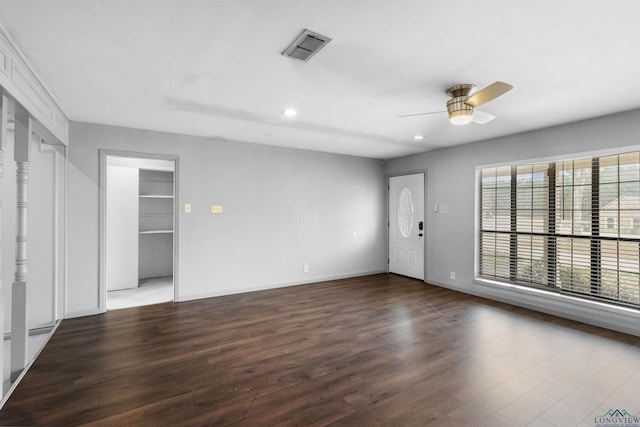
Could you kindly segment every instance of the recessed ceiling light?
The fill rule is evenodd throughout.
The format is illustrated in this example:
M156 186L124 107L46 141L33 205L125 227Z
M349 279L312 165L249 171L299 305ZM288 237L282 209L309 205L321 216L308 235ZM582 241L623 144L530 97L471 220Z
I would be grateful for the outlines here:
M295 109L290 108L283 110L281 113L287 117L293 117L297 115L297 111Z
M412 138L415 140L423 140L424 138L424 136L422 135L416 135Z

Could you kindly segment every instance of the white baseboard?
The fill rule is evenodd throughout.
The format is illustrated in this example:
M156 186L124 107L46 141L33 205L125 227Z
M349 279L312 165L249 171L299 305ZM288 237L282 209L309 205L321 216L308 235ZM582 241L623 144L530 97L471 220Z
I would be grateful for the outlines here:
M87 308L80 310L66 312L64 318L66 319L82 317L94 315L101 314L99 307L90 307L92 308Z
M218 290L210 292L194 294L183 294L179 295L175 302L182 302L215 297L229 295L279 288L285 287L302 285L332 280L337 280L376 274L386 273L386 270L374 270L343 274L324 276L315 276L305 280L301 280L273 283L246 286L238 288ZM99 307L91 307L84 309L66 312L64 318L66 319L82 317L102 314Z
M386 273L386 270L376 270L372 271L368 271L338 275L324 276L318 276L302 281L290 281L277 283L263 284L232 289L225 289L206 293L194 294L180 296L179 302L191 301L201 299L252 292L271 289L303 285L328 281L335 280L345 279L383 273Z
M59 322L60 321L47 325L41 326L36 328L32 328L28 330L28 336L32 336L46 334L50 333L55 327L56 329ZM4 333L4 340L10 340L11 338L11 331Z

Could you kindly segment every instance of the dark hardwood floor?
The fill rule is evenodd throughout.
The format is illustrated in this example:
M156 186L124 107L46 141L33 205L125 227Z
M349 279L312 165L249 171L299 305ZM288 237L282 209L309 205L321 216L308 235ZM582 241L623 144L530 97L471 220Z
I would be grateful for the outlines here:
M640 413L640 338L450 291L400 276L384 274L175 304L171 303L114 311L101 315L64 321L0 413L0 425L200 426L204 425L285 426L423 426L428 425L461 426L473 425L594 426L593 417L615 408Z

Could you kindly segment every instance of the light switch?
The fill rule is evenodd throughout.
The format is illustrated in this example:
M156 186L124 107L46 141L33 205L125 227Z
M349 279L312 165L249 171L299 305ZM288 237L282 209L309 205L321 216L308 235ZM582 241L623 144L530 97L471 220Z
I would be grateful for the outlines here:
M216 214L224 212L223 211L223 209L221 205L211 205L211 207L210 211L212 214Z
M184 213L191 213L191 204L189 203L185 203L184 206Z

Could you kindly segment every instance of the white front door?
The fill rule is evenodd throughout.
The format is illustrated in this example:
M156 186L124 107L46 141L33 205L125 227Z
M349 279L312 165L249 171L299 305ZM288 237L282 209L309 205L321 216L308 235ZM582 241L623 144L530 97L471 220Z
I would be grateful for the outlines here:
M425 233L424 224L424 173L390 177L389 182L389 272L424 280L424 237Z

